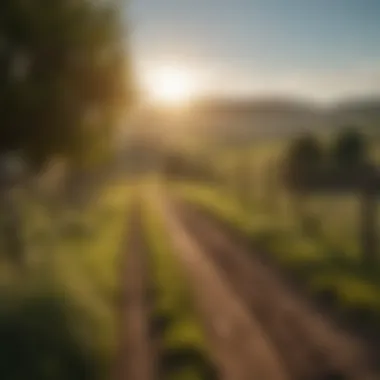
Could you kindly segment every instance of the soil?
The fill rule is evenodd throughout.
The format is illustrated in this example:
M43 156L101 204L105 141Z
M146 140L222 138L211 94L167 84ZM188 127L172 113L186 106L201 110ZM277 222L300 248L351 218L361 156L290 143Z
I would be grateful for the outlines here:
M157 378L155 344L152 337L151 330L151 315L152 301L150 295L150 287L148 275L146 248L143 239L140 211L137 204L132 211L130 223L130 229L127 241L126 253L123 257L123 263L121 263L121 276L123 283L122 289L123 289L120 312L120 345L116 369L115 379L122 380L152 380Z

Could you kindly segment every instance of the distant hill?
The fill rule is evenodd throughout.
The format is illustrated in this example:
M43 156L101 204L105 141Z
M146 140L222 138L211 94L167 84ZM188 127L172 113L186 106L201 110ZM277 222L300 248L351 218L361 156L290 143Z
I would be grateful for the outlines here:
M314 105L286 99L258 99L254 100L233 101L223 100L219 102L215 100L203 103L196 106L194 112L195 123L200 131L211 137L218 137L222 139L237 141L242 139L245 140L261 136L267 136L288 134L294 130L307 130L316 128L324 123L324 115Z
M360 126L373 128L374 127L378 127L380 130L380 98L365 98L361 99L347 100L334 105L330 110L330 114L332 115L332 120L337 123L349 123L356 124Z
M219 101L214 99L197 104L194 108L194 123L199 131L210 137L233 142L248 141L253 138L266 137L280 137L310 131L326 131L351 125L361 128L367 128L380 127L380 99L356 99L325 106L297 100L276 98L277 99L258 99L237 101L224 99Z
M317 132L331 131L347 126L356 126L360 128L380 128L380 99L351 99L327 106L296 99L284 98L259 98L255 99L205 99L194 104L185 112L164 112L143 107L134 117L135 132L145 141L150 140L150 144L172 140L185 136L193 138L205 138L220 142L237 143L249 142L254 139L285 137L310 131Z

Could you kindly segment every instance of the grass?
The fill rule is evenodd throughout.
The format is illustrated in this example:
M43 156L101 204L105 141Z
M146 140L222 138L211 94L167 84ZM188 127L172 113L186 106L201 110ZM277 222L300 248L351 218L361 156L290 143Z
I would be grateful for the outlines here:
M204 337L195 312L190 292L180 267L174 257L167 233L162 220L154 206L153 201L144 207L144 218L145 234L151 255L152 274L156 290L156 296L154 308L155 319L161 321L161 325L163 374L164 379L188 380L211 379L212 368L209 361Z
M53 220L41 204L27 203L25 226L26 247L30 257L28 269L22 272L13 271L2 261L0 305L0 378L8 380L27 379L82 379L87 378L104 380L109 378L115 352L117 336L115 322L116 303L119 292L117 265L118 256L125 233L127 210L131 192L125 183L114 183L103 189L96 201L80 213L66 210L61 213L59 219Z
M174 191L186 200L199 205L209 212L227 222L236 229L242 231L259 247L270 253L275 260L293 275L301 279L311 293L316 295L320 295L326 292L334 298L334 304L342 314L347 316L359 310L363 311L370 316L373 324L380 328L380 266L370 268L363 266L360 259L357 236L355 236L355 199L347 199L341 198L337 205L335 199L314 198L309 203L315 202L319 207L320 216L325 224L325 231L320 231L314 236L307 236L300 228L294 215L254 203L245 207L231 196L220 188L194 184L183 183L174 185ZM331 219L325 222L329 210Z

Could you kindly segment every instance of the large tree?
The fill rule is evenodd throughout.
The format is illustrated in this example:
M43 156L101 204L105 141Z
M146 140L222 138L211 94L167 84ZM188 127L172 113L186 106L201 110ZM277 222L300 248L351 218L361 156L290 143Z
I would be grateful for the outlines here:
M122 5L119 0L2 0L0 6L0 153L17 150L23 154L30 162L38 167L52 157L58 155L83 159L93 148L93 142L101 139L102 144L106 144L115 121L130 100L130 80L124 40L123 22L119 10Z
M19 178L37 178L35 174L46 168L45 164L56 158L63 159L69 169L66 184L66 195L82 195L80 191L86 181L83 169L88 163L103 157L111 147L113 132L131 99L131 75L125 41L125 33L121 9L123 5L120 0L0 0L0 214L9 216L4 233L7 252L19 263L25 258L21 234L21 219L12 195L8 161L4 159L10 153L22 156L27 163L29 175Z

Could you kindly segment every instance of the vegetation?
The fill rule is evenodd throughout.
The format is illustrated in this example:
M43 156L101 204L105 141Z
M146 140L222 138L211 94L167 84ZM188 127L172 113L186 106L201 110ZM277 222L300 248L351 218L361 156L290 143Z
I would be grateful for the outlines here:
M162 379L182 379L186 380L207 379L212 379L212 367L209 361L204 338L194 310L192 299L183 274L174 257L169 242L168 237L161 220L151 203L144 210L145 232L151 256L152 278L156 287L155 296L154 318L161 328L161 339Z
M168 149L164 152L162 152L163 166L163 173L167 178L174 179L190 179L208 182L216 182L219 178L219 174L206 155L199 156L193 153L182 152Z
M376 229L376 200L379 177L378 172L374 164L368 161L368 151L364 137L358 132L354 130L348 130L342 132L338 137L329 157L322 155L316 141L309 137L302 141L296 141L291 147L286 156L287 164L285 176L285 186L294 200L294 206L298 211L303 229L306 234L310 233L310 222L314 230L315 221L310 215L305 215L302 196L318 194L353 194L357 195L361 212L358 223L360 227L363 263L372 264L377 261Z
M368 145L366 140L363 135L353 128L349 128L338 136L336 140L333 148L332 157L332 161L335 163L337 167L344 168L351 168L366 163L368 158Z
M303 182L309 183L314 178L318 175L322 168L324 155L322 149L318 140L312 136L304 136L293 142L290 147L286 157L285 179L296 187L298 187L303 184Z
M118 9L121 5L118 0L94 3L84 0L75 1L61 0L48 1L42 0L27 2L20 0L5 0L1 3L0 29L1 33L0 78L2 85L0 92L1 125L0 132L0 153L16 151L39 168L48 160L57 155L80 158L92 151L94 141L101 139L103 145L110 135L109 131L115 124L115 120L130 102L130 82L123 38L123 26Z
M53 167L60 177L60 188L68 191L55 191L61 208L75 197L87 197L81 193L92 187L89 183L104 170L104 164L113 154L113 139L119 123L132 101L132 81L125 41L124 21L119 11L122 4L119 0L102 1L40 0L33 1L15 0L3 0L0 7L0 211L3 216L2 231L4 236L2 249L5 254L14 257L14 263L21 267L25 265L26 247L22 245L23 221L18 203L14 198L15 187L32 189L35 183L43 180L46 173ZM62 170L55 164L63 164Z
M113 141L119 123L132 101L132 81L125 41L124 20L120 12L122 1L54 0L3 0L0 6L0 298L0 379L109 379L116 341L114 317L119 288L116 261L121 239L125 232L125 213L129 196L125 183L111 183L107 173L115 173L110 163L114 150Z
M242 231L249 237L255 247L270 253L275 260L303 282L308 290L316 296L329 299L336 308L345 316L347 321L351 315L355 319L360 314L360 326L380 326L380 286L379 277L380 269L378 261L372 259L370 267L362 258L363 250L361 225L363 212L362 201L358 196L352 181L341 191L314 191L312 187L306 188L307 197L299 193L294 194L286 188L280 178L267 182L268 170L276 159L282 160L284 156L281 152L294 152L290 156L297 157L293 168L310 161L309 167L322 172L330 167L336 167L334 162L338 162L346 168L354 163L366 162L366 152L363 137L349 130L342 133L331 146L331 155L324 149L321 141L303 138L294 143L290 148L285 143L275 151L251 153L252 168L258 163L262 169L246 171L245 176L250 176L252 185L249 199L242 203L239 191L230 191L233 186L207 185L199 181L173 185L178 193L187 200L197 204L225 221L237 230ZM247 152L235 151L235 162L242 160L247 168ZM302 207L302 215L294 204L294 197L297 197L298 207ZM376 215L376 205L376 201L372 206L372 212ZM229 169L225 166L225 177L229 176ZM304 174L309 178L310 173L306 170Z
M39 204L27 204L28 221L25 236L31 261L26 271L21 274L3 258L1 264L0 283L0 339L2 343L0 351L0 377L4 379L81 379L89 377L93 379L109 379L117 342L115 318L119 288L117 262L122 239L125 233L126 214L130 193L126 184L119 182L106 187L95 202L88 206L85 212L78 213L67 210L59 220L52 220L46 209Z

